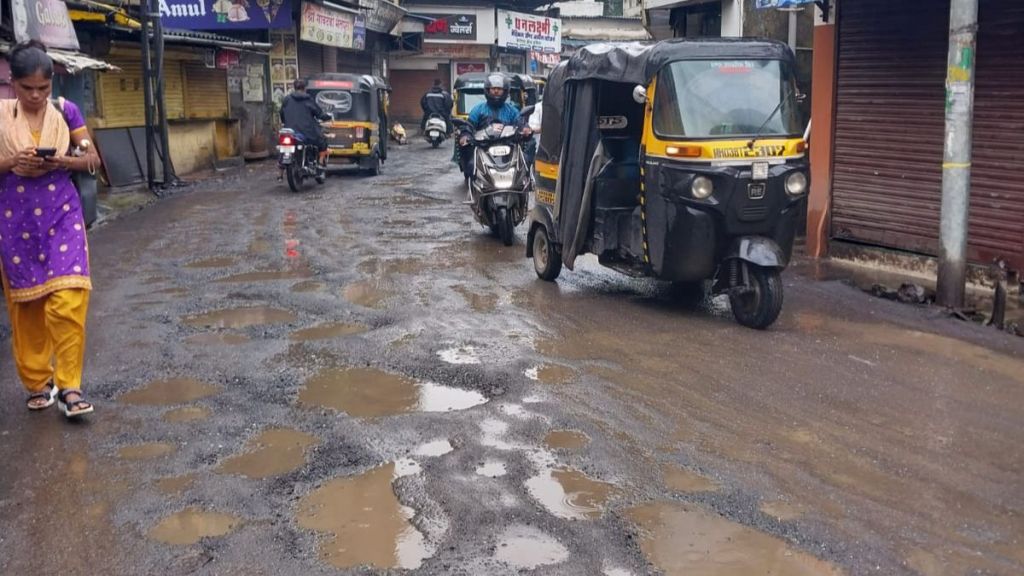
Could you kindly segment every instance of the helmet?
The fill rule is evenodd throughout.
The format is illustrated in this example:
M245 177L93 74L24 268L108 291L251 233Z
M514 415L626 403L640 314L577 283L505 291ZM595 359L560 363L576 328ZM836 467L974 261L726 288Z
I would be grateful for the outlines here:
M488 75L484 83L485 95L487 102L493 106L502 106L507 100L510 89L510 84L508 76L498 73ZM501 88L502 92L500 96L493 96L490 92L492 88Z

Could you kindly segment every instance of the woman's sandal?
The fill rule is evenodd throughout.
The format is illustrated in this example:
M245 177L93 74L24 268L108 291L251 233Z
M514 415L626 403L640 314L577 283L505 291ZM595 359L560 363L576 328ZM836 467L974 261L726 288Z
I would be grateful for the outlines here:
M62 413L69 419L92 413L94 409L93 405L85 400L84 396L79 389L64 389L59 392L57 396L58 400L58 406ZM77 394L79 399L68 402L67 396L71 394Z
M27 408L32 411L37 411L46 409L54 404L57 393L56 387L51 381L42 391L30 395L27 400Z

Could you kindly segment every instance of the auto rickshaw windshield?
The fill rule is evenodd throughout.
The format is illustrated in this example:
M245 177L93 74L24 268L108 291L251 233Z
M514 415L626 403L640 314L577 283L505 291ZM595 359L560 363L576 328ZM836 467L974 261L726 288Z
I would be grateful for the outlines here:
M789 136L803 133L799 118L794 78L789 66L778 60L693 60L672 62L658 73L653 109L653 127L658 136L673 139Z
M344 90L321 90L314 94L315 101L326 113L331 114L333 120L338 121L350 120L359 121L365 121L370 120L371 111L370 102L370 94L365 92L351 92Z

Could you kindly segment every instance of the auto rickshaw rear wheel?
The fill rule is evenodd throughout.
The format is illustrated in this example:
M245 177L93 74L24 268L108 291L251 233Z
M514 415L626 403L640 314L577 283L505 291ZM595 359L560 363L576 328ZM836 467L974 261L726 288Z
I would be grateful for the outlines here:
M532 247L532 254L535 271L540 279L547 281L555 281L560 274L562 266L562 262L561 257L554 245L550 242L545 226L539 225L535 231L533 236Z
M730 302L734 316L739 324L753 329L765 329L775 322L781 311L783 300L783 286L779 269L761 267L749 264L745 264L747 268L748 285L732 292L730 296Z

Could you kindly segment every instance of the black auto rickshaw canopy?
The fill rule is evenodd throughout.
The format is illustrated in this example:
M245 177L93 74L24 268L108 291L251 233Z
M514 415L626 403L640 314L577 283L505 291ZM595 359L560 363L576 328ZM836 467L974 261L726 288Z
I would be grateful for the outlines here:
M577 254L584 252L591 213L588 198L588 171L599 143L603 144L624 181L639 181L645 107L632 100L632 88L639 85L645 87L670 63L689 60L780 60L795 70L795 60L790 47L776 41L752 39L716 39L696 40L674 39L655 43L601 43L585 46L554 68L548 77L543 102L543 124L536 158L538 175L542 176L546 173L557 178L554 224L564 263L571 268ZM652 246L652 265L656 270L660 264L662 246ZM610 118L616 120L610 124L605 121Z
M344 134L349 130L366 130L365 135L368 146L364 151L352 150L345 151L345 155L371 155L375 153L382 159L387 159L388 95L391 89L385 80L377 76L346 73L324 73L311 76L307 82L307 91L327 114L332 115L330 133Z

